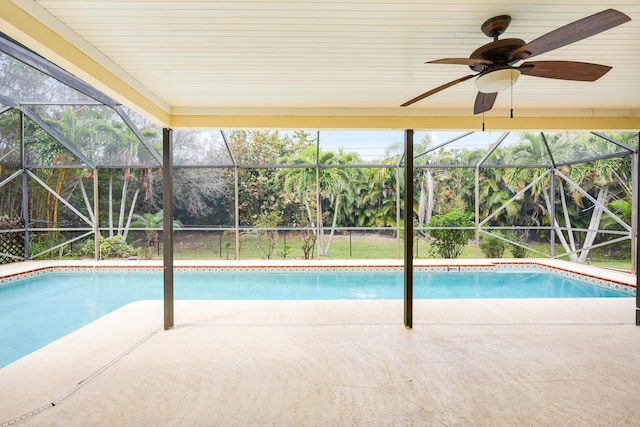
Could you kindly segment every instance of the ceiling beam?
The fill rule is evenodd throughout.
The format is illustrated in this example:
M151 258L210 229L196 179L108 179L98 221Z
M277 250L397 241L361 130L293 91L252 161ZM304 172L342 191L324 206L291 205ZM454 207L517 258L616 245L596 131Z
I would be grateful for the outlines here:
M481 130L483 126L483 116L378 116L372 115L366 116L294 115L171 115L171 128L234 129L368 129L374 130L395 129L456 130ZM581 116L565 117L532 116L528 117L484 117L485 131L558 131L581 130L621 131L638 131L640 127L640 117L603 117Z

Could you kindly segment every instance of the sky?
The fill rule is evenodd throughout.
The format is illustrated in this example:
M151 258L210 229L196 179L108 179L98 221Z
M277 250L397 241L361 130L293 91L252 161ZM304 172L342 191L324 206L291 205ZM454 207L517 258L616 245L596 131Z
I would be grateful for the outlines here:
M320 131L320 149L329 150L335 150L341 147L348 152L357 152L363 160L368 161L378 160L384 158L386 149L398 145L402 147L404 143L404 131ZM472 149L488 148L500 138L502 132L476 132L446 146L451 149L465 147ZM433 146L441 144L465 133L466 132L432 132L416 131L414 135L414 144L420 143L429 135ZM518 134L510 134L505 142L515 142Z

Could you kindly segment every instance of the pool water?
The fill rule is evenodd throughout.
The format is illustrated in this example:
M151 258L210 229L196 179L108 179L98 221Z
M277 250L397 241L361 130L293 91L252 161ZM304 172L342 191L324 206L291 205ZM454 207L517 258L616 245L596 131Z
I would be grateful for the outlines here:
M0 288L0 368L130 302L163 298L163 278L161 273L111 273L51 273L16 282ZM175 299L210 300L320 300L343 299L403 299L403 275L401 271L391 272L243 272L194 273L176 272L174 282ZM634 293L591 285L567 277L534 271L496 272L425 272L415 271L414 276L414 299L507 298L631 297Z

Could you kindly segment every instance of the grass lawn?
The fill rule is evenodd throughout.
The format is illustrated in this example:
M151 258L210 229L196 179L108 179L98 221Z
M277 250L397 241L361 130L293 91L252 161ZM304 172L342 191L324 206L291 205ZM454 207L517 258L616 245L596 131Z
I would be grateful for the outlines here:
M395 237L387 237L374 234L353 233L334 236L331 241L328 255L321 258L326 259L401 259L403 254L402 241L398 242ZM176 259L193 259L206 260L235 259L235 238L224 236L220 233L184 232L178 232L174 239L174 255ZM289 232L288 235L279 234L271 259L303 259L302 238ZM254 236L242 236L240 244L240 259L267 259L266 252L266 243L260 244ZM625 259L614 259L595 254L588 263L596 266L626 270L631 270L631 263L630 256ZM430 254L430 242L421 239L414 243L414 257L420 259L437 258ZM468 259L485 257L475 245L469 245L464 248L460 258ZM531 245L536 250L545 254L550 252L549 244L536 243ZM542 257L538 254L530 252L528 256L533 257ZM512 255L506 250L504 257L509 259ZM562 247L558 247L555 253L563 253ZM312 256L317 258L317 245ZM153 257L158 257L156 252Z

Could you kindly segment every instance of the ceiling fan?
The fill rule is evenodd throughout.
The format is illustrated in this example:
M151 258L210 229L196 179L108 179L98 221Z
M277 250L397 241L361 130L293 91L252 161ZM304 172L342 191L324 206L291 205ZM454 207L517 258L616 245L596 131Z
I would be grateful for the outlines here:
M490 110L493 106L499 91L512 87L521 74L530 76L564 80L585 81L595 81L608 72L612 67L597 64L571 61L528 61L516 66L518 62L570 44L603 32L631 20L628 16L614 9L608 9L568 24L543 35L528 43L520 39L498 39L511 23L511 17L507 15L493 17L482 24L481 29L486 36L493 38L493 42L484 45L474 51L469 58L445 58L426 62L433 64L443 64L466 65L476 72L451 81L424 93L404 103L400 107L405 107L452 86L477 76L476 85L479 91L476 97L474 108L474 115Z

